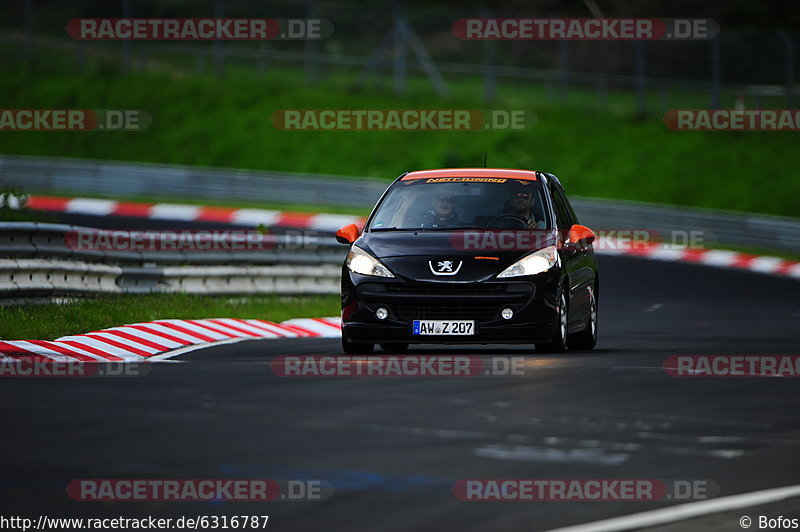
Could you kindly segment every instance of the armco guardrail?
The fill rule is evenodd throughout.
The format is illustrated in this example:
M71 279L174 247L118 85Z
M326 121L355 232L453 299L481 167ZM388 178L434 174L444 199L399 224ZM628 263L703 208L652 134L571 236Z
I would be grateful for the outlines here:
M121 199L133 195L205 198L211 203L222 200L260 200L277 203L307 203L317 205L322 209L327 205L372 207L393 176L388 176L386 180L347 178L331 176L251 171L72 159L13 156L0 156L0 184L15 185L29 191L68 193L87 195L105 194ZM582 223L606 231L615 229L656 231L666 235L673 231L702 232L704 245L722 245L745 246L794 252L800 252L800 219L794 218L591 198L574 198L573 204ZM569 176L562 176L564 184L569 192ZM398 168L398 173L408 168Z
M79 195L108 195L120 198L139 195L162 197L207 199L212 202L222 200L260 200L279 203L348 206L374 205L390 180L363 179L347 177L185 166L91 160L3 155L0 159L0 184L18 186L30 191L55 191Z
M341 264L348 249L330 237L304 241L300 249L280 249L285 245L295 246L283 235L266 235L268 245L274 245L276 249L246 251L236 250L171 252L158 250L148 251L104 251L76 249L68 244L67 234L79 231L96 231L96 229L66 225L23 222L0 223L0 296L12 297L70 294L181 292L211 294L246 294L259 293L304 294L338 293Z
M729 245L751 247L763 250L769 249L793 252L800 252L800 219L777 216L760 215L728 211L704 209L602 199L578 198L571 201L582 224L598 230L647 230L656 232L666 237L677 232L683 233L698 232L701 246L710 247Z
M298 266L184 266L162 267L125 267L86 263L81 261L34 259L0 259L0 297L12 297L68 294L79 295L110 293L142 293L179 292L199 294L312 294L339 293L340 267L336 265Z
M244 251L235 249L172 251L165 249L142 251L83 249L68 241L77 239L76 235L69 239L70 234L77 235L83 232L91 233L101 231L95 228L47 223L27 222L0 222L0 257L27 258L68 259L109 264L159 264L172 265L176 264L207 265L308 265L341 263L346 253L346 247L336 242L332 236L324 235L314 238L306 238L298 242L290 236L279 234L261 235L262 248ZM116 233L110 230L103 232L109 235Z
M122 292L116 282L122 272L122 267L99 264L90 264L65 260L29 259L0 259L0 296L13 296L70 293L71 294L92 294Z

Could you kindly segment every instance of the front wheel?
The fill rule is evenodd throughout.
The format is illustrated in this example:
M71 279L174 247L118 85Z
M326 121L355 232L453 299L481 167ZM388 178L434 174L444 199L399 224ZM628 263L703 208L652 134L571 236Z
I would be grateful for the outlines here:
M594 290L591 290L589 295L590 299L589 318L585 329L570 336L568 340L568 345L571 350L591 350L596 346L597 336L598 306Z
M540 343L536 344L536 351L542 353L558 353L566 351L567 345L567 327L568 319L566 297L562 289L560 296L558 309L558 328L554 337L551 342L545 343Z
M372 353L374 349L374 344L368 343L355 343L351 342L345 332L345 328L342 328L341 343L342 341L342 348L345 354L354 355L363 355Z

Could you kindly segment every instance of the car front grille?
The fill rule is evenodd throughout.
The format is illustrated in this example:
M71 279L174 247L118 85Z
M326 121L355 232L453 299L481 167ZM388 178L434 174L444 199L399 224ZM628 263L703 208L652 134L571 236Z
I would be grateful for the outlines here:
M360 288L360 294L373 310L381 306L389 307L392 317L404 321L426 319L491 321L499 318L500 309L509 306L516 308L530 300L534 292L533 286L529 283L388 283L363 283Z
M392 306L392 309L399 319L404 320L434 319L457 320L467 320L486 321L494 319L498 316L499 308L495 305L467 304L425 305L407 305L401 304Z
M469 284L463 285L455 283L444 286L397 284L398 285L386 284L386 291L389 293L395 293L424 296L429 295L452 295L456 294L462 296L474 294L474 295L497 294L505 292L507 289L505 285L495 284Z

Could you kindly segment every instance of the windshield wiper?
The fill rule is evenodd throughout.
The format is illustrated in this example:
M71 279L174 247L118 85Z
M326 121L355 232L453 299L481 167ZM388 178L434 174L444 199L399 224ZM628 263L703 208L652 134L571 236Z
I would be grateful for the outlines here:
M389 231L450 231L473 230L486 230L486 227L470 226L454 226L450 227L400 227L402 228L394 227L387 227L371 228L368 230L372 232Z
M450 231L473 230L485 230L487 227L467 226L453 226L449 227L424 227L415 230L424 231Z

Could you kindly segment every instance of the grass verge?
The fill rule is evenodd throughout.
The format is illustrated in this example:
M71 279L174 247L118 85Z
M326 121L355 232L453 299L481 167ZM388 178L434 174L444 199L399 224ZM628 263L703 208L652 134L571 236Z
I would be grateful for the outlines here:
M406 95L398 97L383 89L353 89L351 76L333 76L313 86L306 86L299 72L274 68L261 77L250 71L231 69L223 79L153 72L124 76L110 75L108 70L42 75L12 67L0 83L0 95L8 108L53 108L146 109L153 117L152 126L141 132L31 132L9 132L3 136L2 153L93 158L375 177L389 181L406 170L480 165L487 151L489 166L549 170L560 176L570 196L613 198L796 216L800 184L794 169L800 166L800 150L796 150L796 132L673 132L662 124L663 111L650 101L652 112L640 117L631 109L632 93L619 90L606 106L599 106L589 90L574 89L566 102L550 99L542 85L530 82L503 85L492 108L529 110L537 115L537 122L522 130L482 131L280 131L269 120L278 109L484 109L480 79L450 80L451 98L445 99L432 95L430 86L422 80L410 79ZM668 107L704 107L706 103L672 95ZM252 198L268 205L274 198ZM733 100L722 102L723 107L733 107Z

